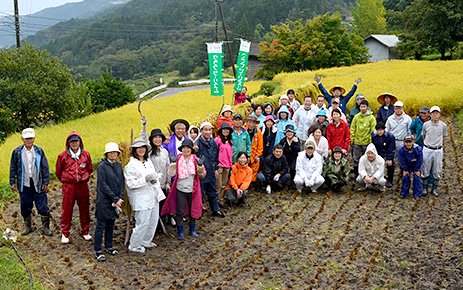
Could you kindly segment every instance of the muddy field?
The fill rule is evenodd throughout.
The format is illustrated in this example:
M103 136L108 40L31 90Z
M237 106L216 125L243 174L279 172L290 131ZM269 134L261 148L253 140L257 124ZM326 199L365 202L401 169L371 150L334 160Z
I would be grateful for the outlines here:
M60 190L51 193L49 202L55 220L52 225L54 237L41 236L37 231L18 240L17 246L30 263L34 263L33 276L51 289L299 289L463 289L462 266L463 248L461 238L463 215L462 147L453 124L449 124L451 134L445 145L444 169L439 197L430 196L417 200L410 196L402 201L398 195L397 178L394 187L383 194L376 192L359 193L350 188L340 194L331 194L322 189L316 194L300 194L293 190L270 194L252 192L246 207L227 210L227 218L213 218L208 211L198 223L198 240L186 234L184 241L177 241L174 228L168 227L169 235L157 234L154 240L159 246L143 254L128 253L123 245L125 236L125 216L117 221L113 245L121 251L120 256L111 257L104 263L96 262L92 251L94 243L84 241L78 234L77 206L74 213L74 222L70 245L60 245L59 219L60 215ZM14 204L3 214L2 225L21 231L23 227L18 204ZM39 227L39 219L34 217L35 224ZM90 230L94 231L95 219ZM96 198L93 191L92 202Z

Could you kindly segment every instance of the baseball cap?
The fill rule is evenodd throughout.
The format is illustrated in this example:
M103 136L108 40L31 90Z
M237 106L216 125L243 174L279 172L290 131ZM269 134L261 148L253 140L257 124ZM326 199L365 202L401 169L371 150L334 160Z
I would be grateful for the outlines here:
M441 112L441 109L437 106L432 106L430 110L431 113L435 111Z
M26 139L29 138L35 138L35 133L34 129L30 128L27 128L22 131L22 138Z
M425 106L423 106L419 111L419 113L429 113L430 111L429 107Z

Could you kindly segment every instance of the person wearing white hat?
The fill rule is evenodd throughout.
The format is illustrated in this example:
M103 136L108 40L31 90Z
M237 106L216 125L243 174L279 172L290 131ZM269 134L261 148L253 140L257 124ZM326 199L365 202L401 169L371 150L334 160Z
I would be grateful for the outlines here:
M124 175L130 205L135 214L136 223L131 235L130 242L128 249L133 252L144 253L147 247L157 247L152 241L154 237L159 217L159 202L165 199L165 196L160 188L160 181L162 176L160 173L156 173L155 168L152 162L148 157L148 153L151 148L144 136L135 139L130 149L131 153L130 162L125 166Z
M394 104L394 114L388 117L386 124L386 130L393 134L395 138L396 149L395 156L395 160L398 164L398 152L400 148L403 144L405 137L411 134L410 130L410 126L412 122L411 117L404 112L404 104L400 101L396 101Z
M440 175L442 171L443 147L445 139L448 135L447 126L444 122L440 121L441 111L437 105L430 108L431 116L431 120L424 123L422 133L424 145L423 152L422 177L423 183L423 190L422 195L426 195L428 192L428 186L432 186L432 194L438 196L437 188L440 180ZM433 180L431 183L431 173Z
M229 105L225 105L222 107L221 114L221 115L218 120L216 126L217 126L215 131L217 136L218 131L220 128L222 123L227 123L231 126L229 127L233 127L233 122L231 116L232 118L233 111L231 106Z
M219 163L218 156L219 151L217 144L212 136L213 127L210 122L203 122L200 127L201 134L195 144L196 155L201 159L204 159L204 166L206 170L206 177L200 180L201 190L208 198L208 202L212 210L212 216L225 217L225 214L220 211L220 207L218 201L218 195L216 183L216 179L218 176Z
M97 170L97 193L95 211L95 216L97 220L95 231L94 244L94 250L97 261L104 261L107 260L102 250L103 231L105 238L105 252L111 255L117 255L118 251L113 248L113 231L115 222L123 202L124 194L124 177L121 163L116 160L120 153L118 144L114 142L110 142L105 145L104 159L100 163Z
M314 142L308 139L305 145L305 151L300 152L296 160L296 174L293 180L297 190L302 193L304 186L310 188L312 193L316 193L317 188L323 184L325 180L322 175L323 169L323 158L316 151L316 146Z
M282 107L286 107L289 112L289 114L288 119L292 119L294 114L294 110L293 109L289 104L289 97L285 94L284 94L280 97L279 101L280 105L275 109L274 114L274 115L278 117L278 113Z
M47 199L48 186L50 182L50 177L48 161L42 148L34 145L35 137L35 131L31 128L27 128L22 131L22 140L23 144L15 149L12 153L10 167L10 185L13 192L19 191L20 198L21 214L24 219L25 229L21 234L26 235L33 231L32 224L32 210L34 202L38 212L42 217L42 233L50 237L52 233L49 228L50 218L50 212Z

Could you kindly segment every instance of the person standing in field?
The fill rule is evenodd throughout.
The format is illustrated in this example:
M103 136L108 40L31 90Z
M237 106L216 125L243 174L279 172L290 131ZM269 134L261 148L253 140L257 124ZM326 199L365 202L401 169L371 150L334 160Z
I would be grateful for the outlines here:
M328 163L324 163L322 176L325 178L325 182L329 188L329 190L336 192L340 192L343 187L348 184L350 171L350 167L349 163L347 159L343 158L343 151L341 147L334 147L332 155Z
M333 98L332 101L331 107L329 108L327 112L327 117L328 115L327 121L330 122L332 121L332 111L335 109L339 109L341 113L341 119L347 122L347 119L344 113L340 110L339 106L340 102L339 98Z
M246 102L247 97L246 95L247 91L247 87L243 86L241 93L238 92L234 92L234 102L233 106L239 105L240 104Z
M258 104L253 107L253 111L252 115L257 117L255 118L257 118L259 122L257 126L260 130L264 125L264 123L266 116L262 113L264 112L264 108L262 105Z
M387 120L386 125L386 130L390 132L394 135L395 139L396 149L396 159L398 152L399 148L403 145L404 138L412 133L410 133L411 118L404 112L404 104L400 101L396 101L394 105L394 114L390 116Z
M292 111L295 112L298 110L301 105L295 98L295 91L293 89L289 89L287 92L287 95L289 99L288 102L288 106L291 107Z
M361 157L366 153L367 147L371 142L371 134L375 129L376 124L376 120L374 116L369 109L369 104L367 100L362 100L360 106L360 112L354 118L352 122L350 130L351 130L352 154L354 173L356 179L359 173L359 161Z
M425 106L421 108L419 112L419 116L415 118L412 122L410 126L410 131L412 135L414 135L415 139L415 143L422 147L424 147L422 132L423 124L428 121L430 120L430 108Z
M293 118L293 120L298 129L298 134L300 141L301 149L302 151L308 137L307 132L310 127L316 118L317 113L318 113L316 109L312 108L312 96L308 95L304 97L304 104L296 112Z
M350 128L353 119L356 114L360 113L360 104L362 100L365 100L365 98L363 94L357 94L355 98L355 106L349 110L349 118L347 122Z
M379 95L377 99L377 100L381 105L381 106L378 111L376 117L377 123L381 122L386 123L388 118L393 114L394 114L394 105L397 100L397 98L393 95L389 93L384 93L380 95Z
M51 236L53 232L49 229L50 219L50 212L47 199L48 186L50 181L49 165L45 154L42 148L34 145L35 139L35 131L31 128L27 128L22 131L22 139L23 144L15 149L12 153L10 165L10 171L9 180L12 192L19 191L21 214L24 220L25 228L21 235L26 235L33 231L32 224L32 212L34 201L38 212L41 217L42 227L41 231L44 235Z
M277 127L278 129L275 140L275 145L280 143L281 140L285 138L284 130L285 131L286 130L286 126L288 125L292 125L297 132L297 127L294 122L293 120L289 119L290 118L290 114L287 107L283 106L278 112L278 116Z
M216 126L216 135L218 131L223 123L227 123L231 126L229 127L233 127L233 122L231 118L231 117L233 113L232 109L230 105L224 105L222 109L221 115L218 120Z
M306 134L308 138L317 128L321 128L323 137L324 136L326 136L327 127L329 124L327 120L327 115L325 110L319 110L316 115L317 118L312 124L309 128Z
M266 103L265 103L263 107L264 107L263 115L266 117L269 116L273 116L275 120L276 116L273 114L274 108L272 104L273 103L268 102Z
M251 143L251 154L249 162L249 166L253 171L252 182L256 182L256 177L259 171L261 161L263 153L263 136L261 130L256 127L259 123L258 119L254 115L250 115L247 119L244 127L247 131L250 137Z
M73 131L68 135L66 142L66 150L59 155L56 164L56 176L62 183L62 210L61 223L62 237L61 242L65 244L69 242L70 231L72 222L72 216L74 204L77 200L80 215L81 233L85 240L89 241L93 238L89 233L90 220L89 207L89 192L88 181L93 170L92 160L90 154L85 149L81 137L77 132Z
M413 176L413 193L415 198L420 198L422 194L421 168L423 161L423 156L422 147L414 143L414 136L409 135L404 138L404 145L400 147L399 151L398 156L399 161L403 170L402 185L400 196L401 198L405 198L408 194L410 189L412 174Z
M379 155L386 161L387 173L387 188L391 188L393 184L394 172L394 158L396 149L395 144L395 138L392 133L385 130L385 126L383 122L379 122L376 126L376 131L372 132L372 142L375 146Z
M166 146L166 142L163 143L163 147L167 150L169 154L173 154L176 157L180 152L178 149L184 140L189 138L186 135L186 134L190 126L188 122L186 120L182 119L177 119L173 121L172 122L170 126L171 131L175 133L170 137L170 139Z
M340 109L335 109L332 113L333 119L330 123L327 128L327 139L329 147L329 151L328 152L331 157L332 151L336 147L340 147L342 151L343 155L347 155L349 150L350 142L351 135L349 126L345 121L341 120L341 113Z
M324 87L321 82L321 78L319 76L315 76L315 81L317 82L319 90L327 101L329 107L331 104L331 102L333 98L339 98L340 100L340 107L343 113L346 114L346 108L347 104L352 96L353 96L357 89L358 84L362 81L360 77L354 80L354 85L348 94L344 96L344 94L346 91L344 88L338 85L333 87L330 89L330 93L328 93Z
M218 167L217 187L219 207L222 208L227 209L224 203L224 196L225 190L229 176L231 170L233 166L232 160L233 150L232 134L232 130L231 126L227 123L222 123L218 132L218 137L215 138L215 141L218 147L219 152L218 155Z
M312 109L314 109L317 115L320 110L328 111L325 103L325 99L323 95L318 95L316 99L316 103L314 104L312 104Z
M440 180L440 175L442 171L443 153L443 147L446 139L444 138L448 136L447 126L444 122L440 121L441 115L441 110L437 105L430 108L431 114L431 120L424 123L422 133L424 145L423 154L422 176L423 186L423 195L427 195L428 191L428 187L432 186L432 192L437 198L438 194L437 188ZM431 174L433 179L431 184L430 178Z
M188 139L191 139L194 143L198 139L200 135L199 128L195 126L190 126L190 128L188 130L188 135L187 133Z
M356 179L360 186L358 190L361 191L369 188L372 186L379 186L379 191L385 192L386 181L384 177L384 167L385 163L383 158L378 155L375 145L371 143L367 147L365 155L362 156L359 161L358 175Z
M304 186L310 188L312 193L316 193L316 190L323 184L325 180L322 175L323 169L323 159L315 150L315 144L312 140L308 140L305 145L305 151L300 152L297 158L296 163L296 174L294 178L294 183L298 191L302 193Z
M220 211L220 207L218 201L218 196L216 180L218 176L219 162L219 150L216 143L212 137L213 127L210 122L204 122L200 125L201 134L194 146L196 153L203 161L204 158L204 166L207 173L205 178L200 181L202 193L203 193L207 196L209 204L212 210L212 216L225 217L225 214Z
M263 159L272 154L275 142L276 134L278 130L278 129L275 125L275 121L273 116L272 115L268 115L264 121L264 125L261 130L262 130L263 140Z
M105 145L104 159L100 163L97 169L97 192L95 212L95 216L97 220L95 231L94 246L94 250L96 259L101 262L107 260L102 250L103 231L105 238L105 245L104 243L105 252L111 255L117 255L118 251L113 248L113 231L116 219L122 205L125 191L124 186L125 182L121 163L116 160L120 153L118 144L114 142L110 142Z
M247 156L251 156L252 153L251 148L251 140L248 132L243 126L243 118L239 113L233 117L233 128L232 135L233 151L233 155L232 160L233 164L237 162L237 154L242 151L245 152Z

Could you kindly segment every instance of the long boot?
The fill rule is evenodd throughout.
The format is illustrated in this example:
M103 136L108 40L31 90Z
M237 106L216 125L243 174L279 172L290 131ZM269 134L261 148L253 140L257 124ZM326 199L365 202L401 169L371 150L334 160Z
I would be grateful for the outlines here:
M178 238L179 240L183 240L184 238L184 234L183 225L179 226L178 224L177 226Z
M191 235L195 238L199 237L198 236L198 235L195 230L195 228L196 224L194 223L190 223L189 226L189 231Z
M24 218L24 220L25 228L23 232L21 232L21 235L26 235L32 232L33 231L32 226L32 219L30 214L28 217Z
M49 236L52 236L52 233L49 227L50 222L50 218L48 215L47 217L43 217L41 218L42 224L42 228L41 230L42 234Z

